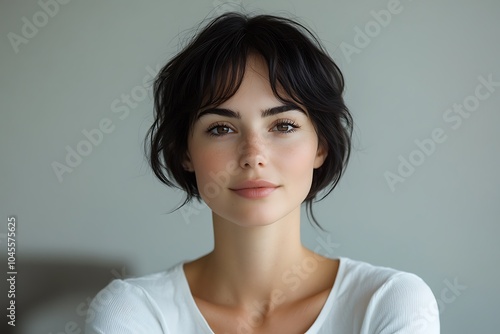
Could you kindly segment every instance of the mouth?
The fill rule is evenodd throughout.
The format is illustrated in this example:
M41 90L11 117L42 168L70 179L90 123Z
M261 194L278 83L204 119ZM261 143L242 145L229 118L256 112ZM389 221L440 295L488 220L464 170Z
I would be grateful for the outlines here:
M279 186L271 182L263 180L246 180L236 185L236 186L230 189L235 190L237 190L253 188L275 188Z
M230 189L233 191L238 195L245 198L250 199L255 199L264 198L268 196L278 188L275 186L273 187L262 187L248 188L234 189Z
M237 184L233 188L229 188L238 195L245 198L250 199L258 199L263 198L269 196L273 191L279 187L279 186L271 182L261 179L255 179L251 180L246 180Z

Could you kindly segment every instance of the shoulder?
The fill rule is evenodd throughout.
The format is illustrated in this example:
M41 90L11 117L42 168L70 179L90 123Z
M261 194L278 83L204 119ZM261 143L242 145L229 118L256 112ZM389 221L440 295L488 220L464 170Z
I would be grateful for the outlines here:
M86 329L85 333L89 334L100 333L162 333L166 326L162 311L165 305L160 305L157 301L169 299L168 294L172 292L176 278L176 271L180 263L165 271L136 278L118 279L113 280L94 297L87 312L86 325Z
M392 333L401 331L415 333L439 333L439 313L436 300L429 286L418 275L386 267L373 265L363 262L344 258L343 278L344 292L351 296L355 295L363 309L362 333Z

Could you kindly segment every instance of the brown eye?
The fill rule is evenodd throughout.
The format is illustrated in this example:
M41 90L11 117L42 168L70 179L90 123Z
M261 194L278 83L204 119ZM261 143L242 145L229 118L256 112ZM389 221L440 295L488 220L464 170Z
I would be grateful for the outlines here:
M288 131L291 127L291 125L287 124L278 124L276 127L278 131L283 132L284 132Z
M206 131L212 136L221 136L234 132L230 127L223 125L215 125L210 128Z
M215 128L216 129L218 129L218 134L224 134L229 133L230 129L227 127L223 126L220 126Z
M278 131L281 134L287 134L296 131L297 127L298 128L300 127L293 122L291 121L283 121L281 122L280 122L273 127L273 129L277 129L274 131Z

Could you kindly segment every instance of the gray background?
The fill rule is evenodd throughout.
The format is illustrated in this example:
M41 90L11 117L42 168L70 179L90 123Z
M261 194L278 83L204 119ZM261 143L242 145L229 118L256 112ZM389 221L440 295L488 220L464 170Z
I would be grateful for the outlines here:
M0 237L2 256L6 251L7 216L17 215L18 305L18 331L25 333L79 333L89 299L112 278L146 274L164 269L181 260L196 258L212 249L210 214L206 206L191 205L184 210L167 215L184 197L179 191L166 188L153 178L142 153L142 139L152 120L151 75L183 46L195 26L205 18L233 9L294 16L317 33L346 77L346 101L355 119L354 148L348 168L336 191L315 206L316 217L331 234L320 233L311 227L303 210L303 242L312 249L328 238L335 244L330 256L345 256L416 273L428 283L439 301L443 333L495 333L500 326L498 311L500 273L498 260L500 161L498 154L500 86L473 108L469 117L451 122L447 110L455 104L473 103L480 76L500 82L499 1L403 0L387 25L381 27L371 12L387 9L392 1L172 1L74 1L51 8L48 16L38 1L2 2L0 6L0 88L1 110L0 135L1 214ZM57 179L52 163L66 164L67 147L75 150L86 138L82 131L95 129L108 119L110 129L77 166ZM397 172L401 157L418 163L414 171L391 189L384 174ZM435 143L434 151L424 156L415 142L431 138L434 129L441 129L445 142ZM14 34L23 38L23 25L38 20L37 33L24 28L27 39L16 48L9 39ZM366 46L360 44L359 30L372 34ZM349 45L358 49L349 56L345 51ZM457 291L449 288L455 282L461 286Z

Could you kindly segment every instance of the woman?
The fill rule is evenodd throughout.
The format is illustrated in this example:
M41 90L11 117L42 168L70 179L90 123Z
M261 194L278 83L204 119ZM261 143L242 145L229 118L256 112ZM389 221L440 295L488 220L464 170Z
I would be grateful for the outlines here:
M429 287L416 275L348 259L320 255L303 246L300 237L300 205L305 202L315 223L311 205L320 191L332 192L349 159L352 127L352 119L342 97L344 83L341 72L311 32L293 20L265 15L251 17L230 12L213 20L176 56L160 71L154 85L156 118L148 134L151 167L161 181L170 186L178 186L187 192L186 203L193 199L204 200L211 209L215 244L213 251L193 261L182 261L166 271L142 277L114 281L94 298L88 320L87 333L417 333L440 333L436 301Z

